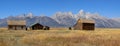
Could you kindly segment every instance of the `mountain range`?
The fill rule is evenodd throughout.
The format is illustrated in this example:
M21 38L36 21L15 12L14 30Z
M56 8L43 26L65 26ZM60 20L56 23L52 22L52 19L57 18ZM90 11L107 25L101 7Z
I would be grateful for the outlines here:
M81 18L95 20L95 27L102 28L120 28L120 20L119 22L120 18L107 18L102 16L97 13L94 13L86 12L82 10L81 10L76 14L71 13L73 12L58 12L51 16L52 17L44 16L36 16L31 13L18 15L16 16L11 16L1 19L0 20L0 27L7 27L7 20L26 20L27 24L26 26L28 27L33 24L36 23L40 23L40 24L52 27L72 27L76 22L79 18Z

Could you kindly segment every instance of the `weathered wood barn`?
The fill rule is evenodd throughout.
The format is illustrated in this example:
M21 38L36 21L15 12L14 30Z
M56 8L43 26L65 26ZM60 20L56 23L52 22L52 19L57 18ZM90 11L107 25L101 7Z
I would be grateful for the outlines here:
M8 29L11 30L26 30L26 21L24 20L9 20L7 21L8 27Z
M36 24L32 24L30 27L30 29L35 30L42 30L44 26L38 23L34 23Z
M32 24L30 27L31 30L49 30L50 27L46 26L43 26L43 25L39 23L34 23L36 24Z
M78 19L77 23L73 26L74 30L94 30L95 28L95 21L94 20L82 19Z

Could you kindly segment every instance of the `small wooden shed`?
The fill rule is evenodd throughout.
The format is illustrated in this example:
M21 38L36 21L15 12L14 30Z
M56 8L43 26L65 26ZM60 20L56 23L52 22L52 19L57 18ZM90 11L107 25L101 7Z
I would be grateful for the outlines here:
M78 19L77 23L73 26L74 30L94 30L95 28L95 21L94 20L82 19Z
M8 27L8 29L11 30L26 30L26 21L24 20L9 20L7 21Z
M36 23L32 25L31 24L30 29L35 30L42 30L44 26L38 23Z

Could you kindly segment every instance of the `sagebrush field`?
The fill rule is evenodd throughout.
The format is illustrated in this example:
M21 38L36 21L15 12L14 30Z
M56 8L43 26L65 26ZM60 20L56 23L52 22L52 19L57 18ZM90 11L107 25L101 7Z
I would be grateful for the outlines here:
M8 30L0 29L0 46L120 46L120 29L115 29L107 28L109 29L100 28L98 29L94 30L96 31L82 30L28 30L30 31L16 30L18 31Z

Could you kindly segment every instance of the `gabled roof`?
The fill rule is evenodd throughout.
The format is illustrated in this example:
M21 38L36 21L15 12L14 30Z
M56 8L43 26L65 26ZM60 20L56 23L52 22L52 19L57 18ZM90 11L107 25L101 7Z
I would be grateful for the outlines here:
M7 23L9 25L26 25L26 21L24 20L8 20Z
M33 23L35 24L31 24L29 27L33 26L37 24L44 26L42 24L38 23Z
M86 19L78 19L77 23L95 23L95 21L94 20Z

